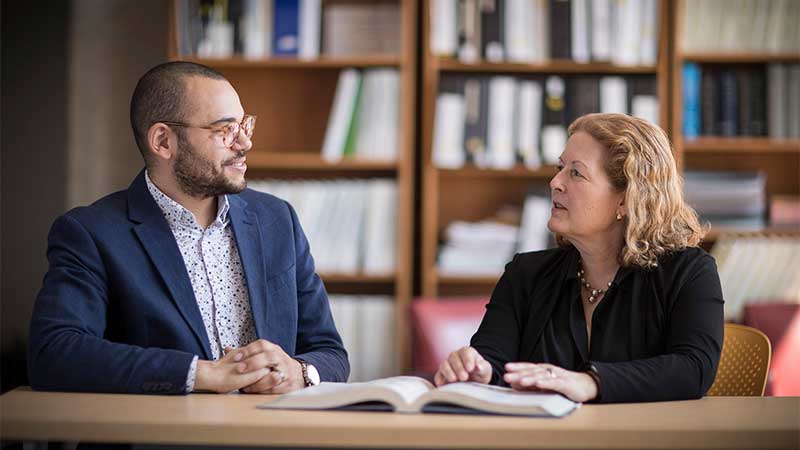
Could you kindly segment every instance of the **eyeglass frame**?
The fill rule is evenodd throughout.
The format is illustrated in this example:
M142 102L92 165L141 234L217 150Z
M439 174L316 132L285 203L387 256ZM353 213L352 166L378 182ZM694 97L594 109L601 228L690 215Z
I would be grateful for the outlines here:
M254 132L257 116L245 114L241 122L230 122L223 125L215 126L210 125L204 126L194 125L183 122L173 121L156 121L153 123L162 123L167 125L184 127L187 128L196 128L209 130L223 133L222 141L226 146L226 148L232 148L239 138L242 132L245 128L244 124L246 120L251 120L249 131L249 133L245 133L248 139L252 138ZM229 145L224 143L227 133L226 128L233 125L237 126L238 129L235 137Z

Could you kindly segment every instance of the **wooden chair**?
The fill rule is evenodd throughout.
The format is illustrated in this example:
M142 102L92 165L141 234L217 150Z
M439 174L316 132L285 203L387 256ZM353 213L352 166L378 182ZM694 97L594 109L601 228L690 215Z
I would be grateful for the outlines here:
M713 384L706 395L710 396L763 396L766 385L771 355L771 346L768 337L757 329L741 325L725 323L724 339L721 357L718 370Z

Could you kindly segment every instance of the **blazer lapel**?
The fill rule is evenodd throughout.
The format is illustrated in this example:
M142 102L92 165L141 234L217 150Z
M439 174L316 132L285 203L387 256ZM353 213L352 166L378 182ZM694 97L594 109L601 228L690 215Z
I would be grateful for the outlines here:
M203 349L205 359L213 359L210 349L210 344L189 277L181 254L174 237L161 211L156 204L147 188L143 170L133 182L128 191L129 218L139 224L134 227L134 231L167 287L171 296L182 316L187 323Z
M247 202L236 195L229 195L230 206L229 215L247 284L252 314L256 331L258 337L274 342L270 334L273 328L267 326L268 310L266 287L266 267L264 259L263 248L258 217L246 209Z

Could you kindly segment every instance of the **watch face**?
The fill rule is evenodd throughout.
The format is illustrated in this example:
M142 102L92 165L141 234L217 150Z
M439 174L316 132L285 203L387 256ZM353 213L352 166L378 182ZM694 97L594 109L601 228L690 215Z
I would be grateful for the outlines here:
M320 376L317 370L314 366L309 364L307 367L307 371L309 380L310 380L312 385L318 385L320 382Z

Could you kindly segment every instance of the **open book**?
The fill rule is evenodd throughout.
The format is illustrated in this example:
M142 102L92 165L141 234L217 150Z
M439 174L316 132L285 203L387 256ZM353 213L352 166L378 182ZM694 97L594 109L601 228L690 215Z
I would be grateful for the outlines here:
M259 405L262 409L339 409L389 411L408 413L430 412L435 413L473 413L561 417L567 415L581 404L571 401L559 394L517 391L507 388L470 382L459 382L436 388L428 381L418 377L400 376L359 383L336 383L324 382L318 385L283 395L271 402Z

